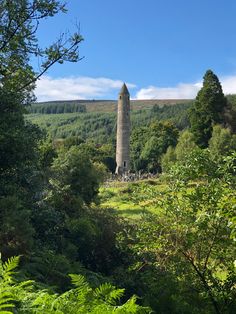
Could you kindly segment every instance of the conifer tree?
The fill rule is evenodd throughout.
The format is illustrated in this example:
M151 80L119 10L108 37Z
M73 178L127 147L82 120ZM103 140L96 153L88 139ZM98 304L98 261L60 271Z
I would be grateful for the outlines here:
M217 76L209 69L205 74L203 80L203 86L198 93L195 101L190 113L191 132L193 133L194 137L195 143L201 147L204 148L208 146L208 142L211 137L212 133L212 128L214 124L219 124L223 123L224 117L224 111L227 105L227 100L223 93L221 85Z

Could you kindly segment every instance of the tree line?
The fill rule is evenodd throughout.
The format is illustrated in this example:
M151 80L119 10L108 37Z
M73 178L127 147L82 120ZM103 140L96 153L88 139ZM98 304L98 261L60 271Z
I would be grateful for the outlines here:
M27 112L29 113L36 114L54 114L71 113L78 112L82 113L86 112L86 106L82 104L76 103L67 103L59 102L57 103L52 103L36 104L32 104L27 108Z

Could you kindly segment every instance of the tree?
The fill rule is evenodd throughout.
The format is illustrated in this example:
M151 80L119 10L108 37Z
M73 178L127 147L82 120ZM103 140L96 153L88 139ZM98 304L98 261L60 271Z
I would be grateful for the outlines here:
M203 86L198 93L195 101L190 111L190 115L191 131L194 135L195 143L200 146L198 147L205 148L208 146L208 142L211 137L212 133L212 128L214 124L219 124L223 123L224 119L224 111L227 105L227 100L223 93L222 88L217 76L209 69L205 74L203 80Z
M21 254L29 251L32 245L34 230L32 226L32 211L37 205L38 197L41 193L39 164L40 154L38 145L43 133L36 126L24 121L24 105L31 101L36 80L42 76L52 65L58 62L70 61L74 62L78 60L78 46L82 39L78 32L71 36L67 34L61 35L57 41L47 48L41 48L38 43L37 36L37 30L41 21L60 12L66 12L65 5L59 1L53 0L0 0L0 187L0 222L1 226L0 239L1 251L5 258L13 254ZM38 58L40 63L39 72L35 72L29 63L32 57Z
M185 159L185 155L189 153L198 146L194 143L194 137L192 133L187 129L180 134L177 145L176 146L175 153L176 151L176 157L178 161Z
M77 200L77 205L80 204L82 205L85 204L89 205L92 201L96 201L99 185L101 179L98 174L101 173L90 160L86 152L80 150L80 147L73 146L67 151L61 151L57 158L53 161L52 169L53 173L51 181L53 195L59 197L61 203L62 199L70 211L73 209L69 207L72 206L74 201Z
M194 143L193 134L187 129L180 134L176 147L174 149L172 146L168 147L167 151L166 152L162 157L161 163L162 167L162 168L165 172L168 171L178 160L178 162L183 161L188 158L189 153L190 153L198 146Z
M149 128L148 137L141 153L141 158L146 161L148 170L153 171L160 171L160 161L161 157L166 151L169 146L175 146L177 142L178 132L177 128L173 124L172 122L166 121L164 122L152 123Z
M175 164L176 160L176 155L175 148L171 146L169 146L165 154L163 156L162 154L161 163L162 171L165 172L166 172Z
M224 128L219 125L215 125L213 128L212 136L210 140L209 141L209 149L211 154L214 159L215 160L219 161L223 159L223 157L229 155L230 151L235 151L236 147L236 135L231 133L229 129Z
M171 182L168 191L158 199L157 212L145 214L128 236L123 240L126 247L133 250L134 260L132 267L126 267L135 271L135 278L139 277L137 284L141 287L140 278L148 280L148 288L144 289L142 294L144 298L149 294L154 295L157 301L156 312L167 313L234 313L236 308L235 293L236 295L235 279L236 273L234 265L235 247L235 240L232 226L233 216L235 220L235 191L218 179L214 179L189 186L185 184L179 184L179 178ZM160 311L160 299L165 295L169 295L170 302L174 303L171 309ZM173 290L173 278L178 290ZM160 281L163 288L158 292ZM156 275L156 282L153 280ZM170 306L169 301L166 306Z
M178 160L172 167L170 170L170 177L172 181L176 179L183 182L186 182L190 180L200 180L209 181L219 176L218 164L213 160L211 155L209 149L201 149L198 147L186 152L183 159Z
M31 92L37 79L41 77L51 66L57 62L62 63L65 61L77 62L79 58L78 53L78 47L82 39L78 31L72 35L68 33L64 33L53 43L49 47L43 48L39 46L37 38L37 32L39 25L42 20L55 15L60 12L66 12L65 4L60 1L52 0L0 0L0 81L2 86L6 87L12 92L20 93L25 101L30 99L32 95ZM39 71L35 72L29 62L31 57L37 57L39 64Z
M227 95L227 107L225 108L224 115L224 127L229 128L231 132L235 134L236 132L236 109L235 105L236 95Z
M22 110L22 105L14 94L0 88L0 188L0 222L1 226L0 239L1 252L4 257L28 251L32 244L33 228L30 221L31 214L31 210L35 201L36 191L39 192L40 188L38 173L38 161L39 155L38 144L43 134L36 125L32 125L24 121Z
M143 160L141 160L140 156L142 151L145 140L147 137L148 128L146 127L138 127L132 131L130 142L130 143L131 165L132 169L136 171L146 168L145 167Z
M160 163L161 157L166 151L169 146L175 146L177 142L178 132L177 128L169 121L165 121L163 122L154 122L149 125L149 127L137 128L133 133L131 137L131 153L134 165L135 165L135 170L143 169L154 172L160 171Z

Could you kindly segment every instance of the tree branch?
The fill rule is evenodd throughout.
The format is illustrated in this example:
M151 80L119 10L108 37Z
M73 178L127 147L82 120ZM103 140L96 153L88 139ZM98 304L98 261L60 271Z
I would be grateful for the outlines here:
M43 74L47 72L50 67L51 67L56 63L63 59L68 53L69 52L75 48L83 39L82 38L77 42L76 42L69 48L63 53L58 56L58 57L53 60L33 79L29 81L18 89L17 88L17 92L19 92L23 90L30 85L36 82ZM81 60L85 57L82 57L77 60L79 61Z
M192 258L187 254L183 251L181 249L181 252L184 256L190 263L193 268L196 272L199 277L209 296L212 304L217 314L221 314L219 309L218 304L213 295L210 287L207 282L205 278L204 273L203 272L202 274L195 264L193 258Z

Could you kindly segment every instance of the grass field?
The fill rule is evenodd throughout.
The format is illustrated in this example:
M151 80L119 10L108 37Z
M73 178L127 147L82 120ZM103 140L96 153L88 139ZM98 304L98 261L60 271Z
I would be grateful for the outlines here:
M109 186L105 186L101 187L99 196L101 200L101 206L106 208L112 208L118 212L121 216L130 218L137 219L141 217L143 213L148 212L157 213L161 210L160 203L163 196L167 191L167 185L159 181L159 179L155 179L151 180L146 180L129 183L125 182L111 182Z

